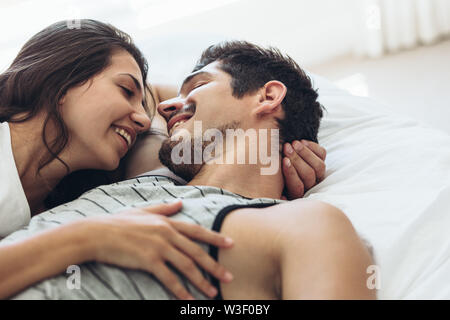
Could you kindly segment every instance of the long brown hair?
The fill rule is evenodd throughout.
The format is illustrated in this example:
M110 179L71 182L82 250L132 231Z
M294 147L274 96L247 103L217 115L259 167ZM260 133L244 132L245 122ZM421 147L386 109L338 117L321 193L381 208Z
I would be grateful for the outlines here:
M83 84L109 66L111 57L116 50L125 50L133 56L141 71L146 91L151 95L147 82L148 63L129 35L108 24L93 20L83 19L74 24L69 21L61 21L53 24L33 36L22 48L8 69L0 75L0 122L25 122L43 111L46 115L42 135L42 139L48 151L47 155L40 159L38 172L53 160L57 159L63 163L69 174L70 168L58 157L69 141L69 132L61 116L60 101L70 88ZM50 121L54 124L56 132L54 135L56 139L48 142L45 133ZM144 108L150 113L146 99L144 98Z

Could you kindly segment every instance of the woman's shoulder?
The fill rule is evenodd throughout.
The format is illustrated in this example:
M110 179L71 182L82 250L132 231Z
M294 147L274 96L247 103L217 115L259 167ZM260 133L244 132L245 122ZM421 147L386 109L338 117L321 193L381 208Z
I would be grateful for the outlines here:
M13 166L15 170L15 164L12 149L11 141L11 137L9 125L7 122L0 122L0 153L2 160L0 164L2 169L0 173L8 174L11 169L5 171L9 166ZM6 182L2 180L2 183Z
M9 126L7 122L0 123L0 155L2 160L0 164L0 238L4 237L10 233L27 224L30 219L30 211L26 197L17 170L12 152Z

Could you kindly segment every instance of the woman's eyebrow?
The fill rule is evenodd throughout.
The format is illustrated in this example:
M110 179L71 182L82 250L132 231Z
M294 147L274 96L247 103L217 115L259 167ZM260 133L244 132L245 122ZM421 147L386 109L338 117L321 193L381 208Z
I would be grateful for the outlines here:
M128 73L122 73L119 75L126 75L132 78L133 81L138 91L138 94L139 92L142 96L142 88L138 80L132 75Z

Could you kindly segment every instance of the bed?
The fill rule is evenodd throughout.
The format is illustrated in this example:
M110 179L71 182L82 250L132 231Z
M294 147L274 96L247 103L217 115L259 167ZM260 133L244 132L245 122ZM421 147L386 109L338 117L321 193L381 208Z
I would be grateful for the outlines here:
M319 76L311 75L319 94L320 100L327 110L324 117L319 134L319 141L328 151L326 162L327 168L326 179L308 192L304 197L325 201L338 207L346 213L358 231L372 245L377 267L379 299L450 299L450 239L448 231L450 227L450 135L426 126L405 116L389 112L387 107L374 100L350 95ZM368 279L375 274L375 269L368 270Z
M448 234L450 227L450 136L445 133L423 125L402 115L393 114L379 102L370 99L350 95L323 78L311 74L314 85L318 89L320 101L326 109L319 133L319 141L327 150L327 171L325 180L307 192L305 197L327 202L336 206L346 213L359 233L371 244L376 264L375 269L368 270L368 282L375 273L379 299L450 299L450 238Z

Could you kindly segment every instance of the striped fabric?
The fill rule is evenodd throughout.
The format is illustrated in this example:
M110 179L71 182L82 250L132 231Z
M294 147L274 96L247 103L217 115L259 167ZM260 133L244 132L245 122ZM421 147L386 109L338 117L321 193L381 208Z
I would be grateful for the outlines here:
M18 231L3 239L1 243L12 242L26 238L36 233L62 224L92 216L117 213L126 209L170 202L176 199L183 199L183 209L171 218L178 220L198 224L211 229L218 213L224 208L233 205L252 205L262 203L271 204L281 202L273 199L249 199L219 188L200 186L184 186L176 185L176 181L164 176L142 176L137 178L95 188L85 193L77 199L71 202L52 209L32 218L29 226ZM81 289L72 289L67 285L71 280L72 273L65 273L41 282L18 294L14 299L175 299L160 283L156 278L146 272L126 269L100 263L91 262L80 265L81 275ZM201 293L179 273L174 270L190 293L197 299L208 299ZM208 252L208 245L200 244L204 250ZM204 277L210 277L204 272Z

